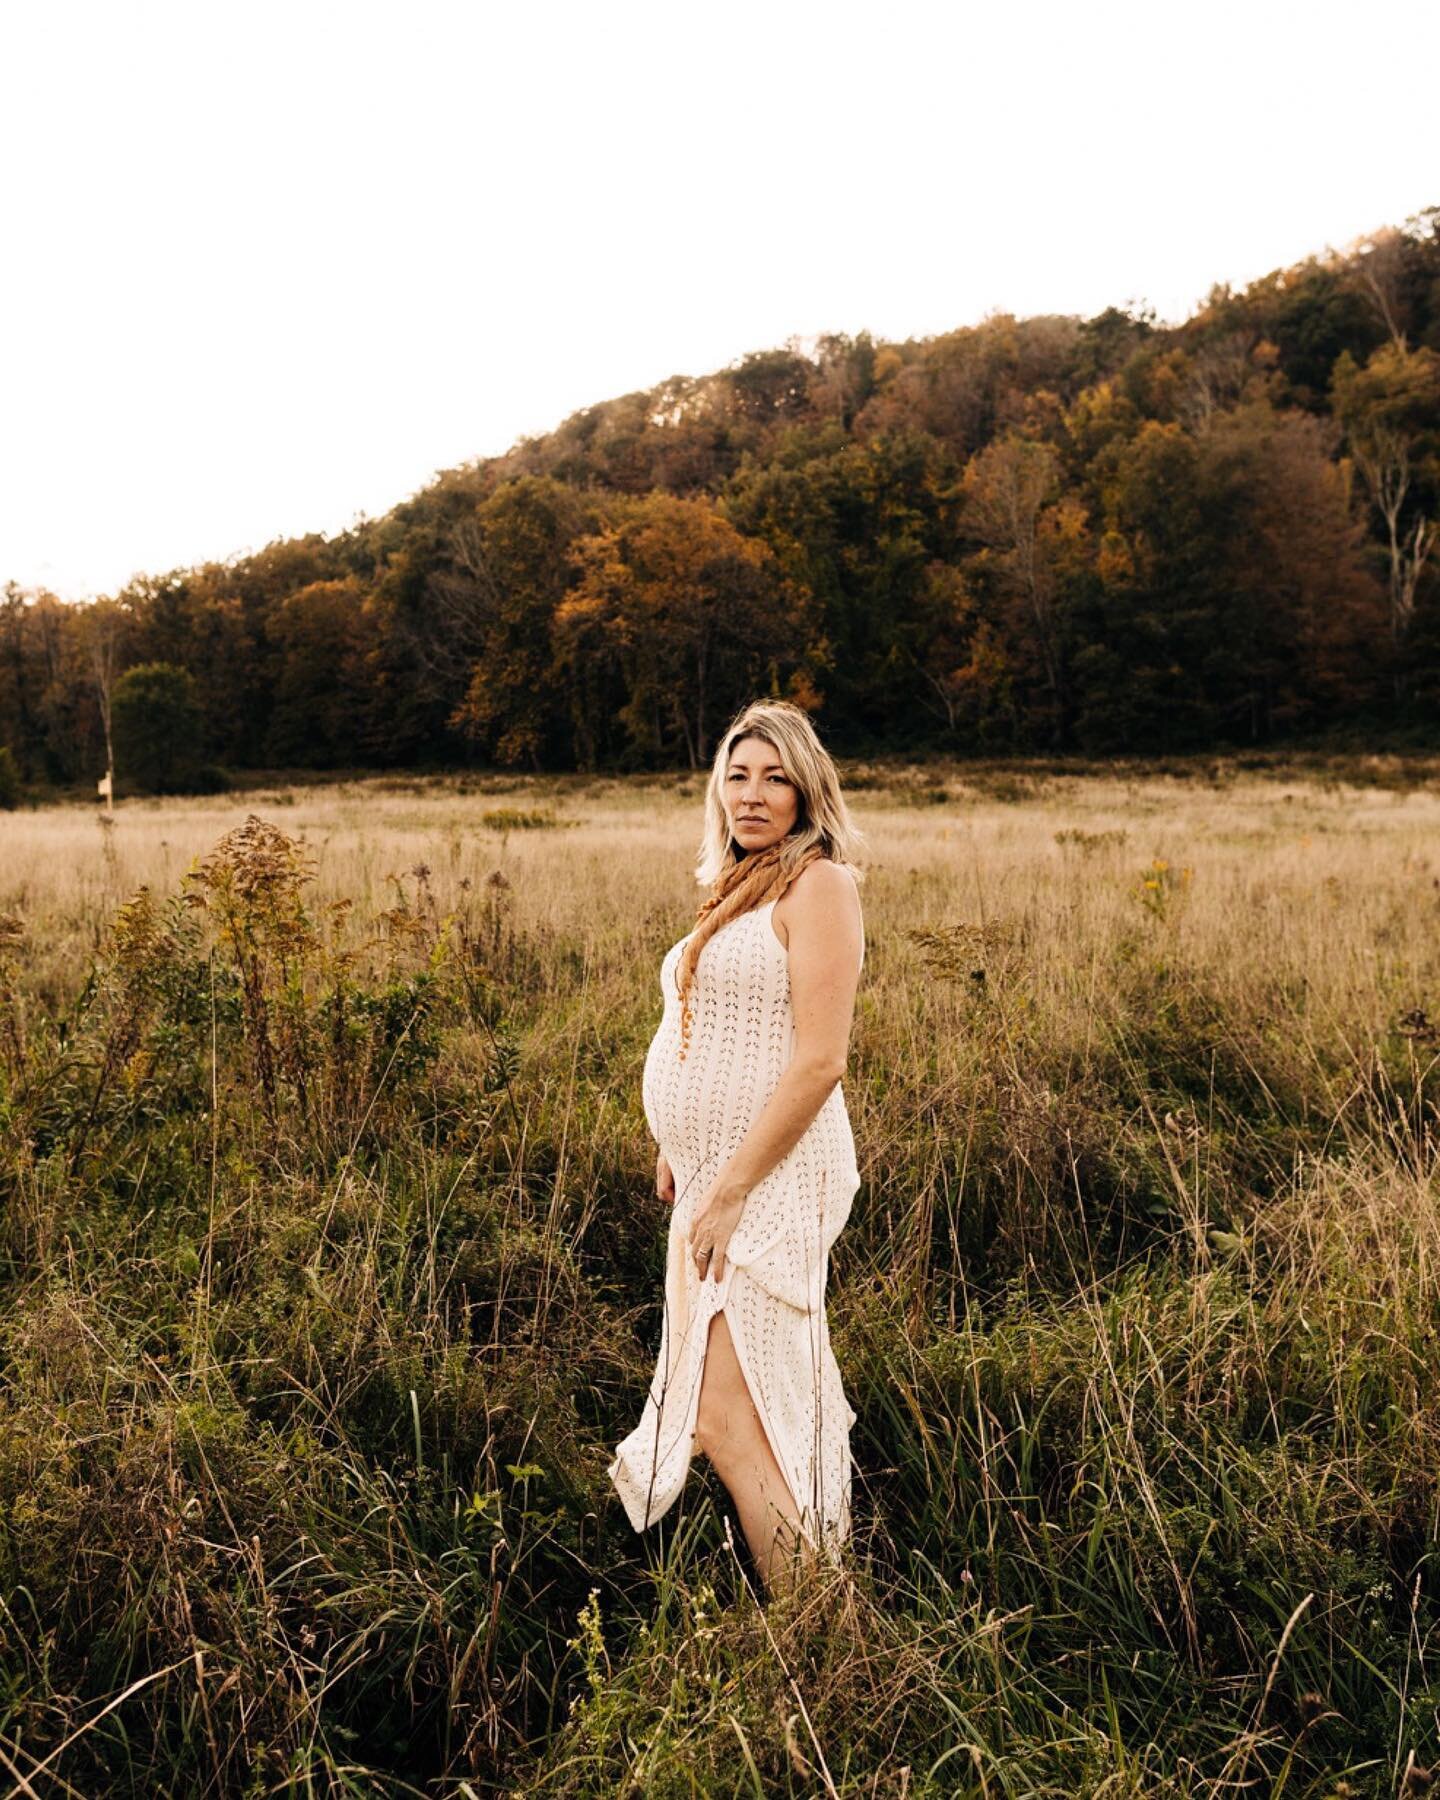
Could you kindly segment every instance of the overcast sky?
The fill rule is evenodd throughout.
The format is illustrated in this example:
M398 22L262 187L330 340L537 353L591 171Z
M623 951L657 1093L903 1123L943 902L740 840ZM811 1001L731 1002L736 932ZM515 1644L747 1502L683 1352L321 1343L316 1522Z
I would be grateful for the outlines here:
M828 329L903 339L976 323L992 310L1082 314L1133 301L1183 320L1218 279L1237 285L1440 201L1434 76L1440 21L1435 0L1395 0L1374 15L1346 3L1031 0L1026 6L827 0L634 3L246 0L0 0L0 576L76 598L152 574L382 513L446 467L500 451L588 404Z

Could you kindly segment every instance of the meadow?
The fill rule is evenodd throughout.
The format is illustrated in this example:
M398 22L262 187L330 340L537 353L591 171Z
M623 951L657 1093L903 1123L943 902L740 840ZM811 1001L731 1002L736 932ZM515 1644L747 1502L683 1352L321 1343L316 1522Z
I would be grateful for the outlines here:
M1415 1797L1440 1777L1440 767L1414 759L1204 761L1155 769L1029 764L841 767L867 850L866 955L845 1086L863 1182L832 1263L829 1320L855 1423L855 1532L842 1566L761 1607L720 1483L697 1457L683 1502L644 1538L631 1531L604 1471L654 1368L666 1220L638 1091L664 950L693 922L701 777L387 777L123 804L110 825L74 804L0 815L0 1787L16 1795L834 1796Z

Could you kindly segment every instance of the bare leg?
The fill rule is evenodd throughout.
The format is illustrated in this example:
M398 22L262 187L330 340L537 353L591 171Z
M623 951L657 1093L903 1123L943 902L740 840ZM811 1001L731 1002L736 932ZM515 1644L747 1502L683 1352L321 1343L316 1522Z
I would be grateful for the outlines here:
M733 1500L749 1547L767 1594L789 1579L793 1558L808 1562L811 1550L800 1529L799 1513L747 1387L723 1310L711 1318L695 1432L696 1443L713 1465Z

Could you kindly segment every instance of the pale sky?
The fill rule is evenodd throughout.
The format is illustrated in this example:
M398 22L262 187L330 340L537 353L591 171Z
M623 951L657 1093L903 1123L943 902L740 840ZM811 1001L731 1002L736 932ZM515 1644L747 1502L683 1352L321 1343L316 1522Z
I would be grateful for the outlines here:
M495 453L592 403L828 330L904 339L977 323L990 311L1091 313L1131 301L1183 320L1216 281L1245 282L1440 202L1440 144L1434 86L1440 19L1434 0L1393 0L1378 13L1297 0L1030 0L1030 4L731 0L727 4L314 0L0 0L0 577L77 598L153 574L384 513L447 467Z

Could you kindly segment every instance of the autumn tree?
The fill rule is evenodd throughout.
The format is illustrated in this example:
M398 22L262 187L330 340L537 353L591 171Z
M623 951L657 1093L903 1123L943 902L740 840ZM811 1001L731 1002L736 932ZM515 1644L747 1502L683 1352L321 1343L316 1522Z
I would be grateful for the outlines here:
M1339 434L1333 422L1299 411L1280 412L1262 400L1219 415L1198 444L1195 478L1212 528L1216 617L1223 629L1230 672L1214 700L1225 725L1253 741L1331 718L1339 708L1366 704L1377 697L1367 650L1383 626L1384 598L1366 562L1364 522L1353 502L1347 475L1335 460Z
M68 783L89 776L100 751L100 723L94 700L89 661L83 634L85 608L68 604L44 589L28 594L11 584L0 609L0 738L11 741L25 777Z
M1440 356L1426 347L1412 352L1401 343L1388 342L1375 351L1362 368L1347 349L1336 361L1330 386L1335 410L1344 427L1349 448L1386 531L1391 643L1398 656L1409 637L1420 582L1440 529Z
M33 696L30 618L31 598L13 581L8 581L0 597L0 737L10 742L21 776L33 773L40 751L40 730Z
M724 375L730 394L730 407L738 417L765 425L796 420L807 416L811 410L811 385L815 372L813 364L792 347L749 353Z
M956 464L946 446L914 430L855 444L834 424L799 428L778 438L769 462L747 461L723 491L719 505L739 530L765 541L788 577L815 600L815 661L835 742L917 743L922 719L915 706L915 666L931 623L926 571L933 561L953 561L956 551Z
M629 626L623 604L628 577L612 536L582 538L576 550L581 569L581 582L558 606L553 623L555 667L564 684L575 761L582 770L594 771L623 747L618 723L627 698L625 662Z
M524 477L507 483L454 526L446 557L429 578L434 622L467 664L463 696L450 722L505 766L524 763L536 770L557 752L566 709L564 688L555 670L551 627L571 577L570 549L575 540L599 523L597 511L571 488L548 477Z
M926 568L920 601L929 627L913 656L920 684L915 695L918 707L942 720L948 739L960 750L992 750L1013 744L1018 724L1012 657L999 630L983 613L976 594L963 569L937 561Z
M970 565L980 578L992 584L1003 602L1011 641L1025 648L1039 664L1044 692L1039 706L1047 719L1045 734L1052 743L1062 742L1066 728L1067 690L1062 612L1068 579L1084 561L1086 532L1085 510L1075 498L1061 493L1061 459L1052 444L1011 431L971 459L962 478L963 529L982 546Z
M1216 532L1197 474L1198 442L1176 422L1146 421L1132 439L1115 438L1101 457L1098 484L1106 508L1096 527L1095 588L1079 609L1075 624L1077 648L1071 664L1075 738L1089 750L1186 749L1201 744L1215 729L1217 662L1226 658L1225 621L1216 604L1226 593L1215 574Z
M366 628L365 596L355 579L310 583L271 607L265 626L277 660L265 754L275 764L320 767L342 767L360 762L366 739L367 710L374 693L367 677L367 654L375 641Z
M1234 314L1276 346L1277 367L1291 402L1316 413L1325 411L1331 375L1336 359L1347 349L1358 352L1362 360L1385 339L1385 327L1370 300L1341 262L1311 257L1291 269L1276 270L1252 285Z
M832 419L849 431L857 414L875 390L877 354L875 344L867 331L853 338L837 333L822 335L817 344L817 368L810 385L811 406L818 417Z
M580 659L601 655L621 671L626 695L620 713L631 752L648 761L679 749L692 768L709 760L717 728L750 693L772 691L802 666L807 643L808 608L803 590L784 579L775 558L763 544L744 536L708 504L656 494L635 505L621 522L576 543L577 581L556 615L560 666L575 674Z
M1343 472L1333 461L1335 427L1301 412L1279 412L1264 400L1213 416L1198 437L1175 423L1148 422L1131 442L1114 445L1105 457L1105 509L1096 544L1093 593L1076 616L1077 739L1087 748L1190 748L1219 739L1253 742L1332 716L1335 706L1362 704L1370 694L1363 645L1380 615L1380 596L1364 565L1363 536Z

